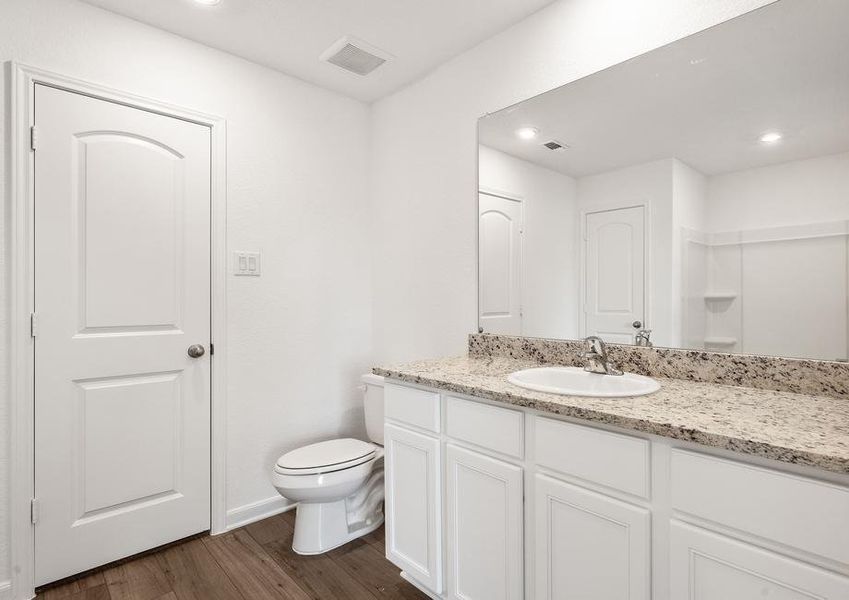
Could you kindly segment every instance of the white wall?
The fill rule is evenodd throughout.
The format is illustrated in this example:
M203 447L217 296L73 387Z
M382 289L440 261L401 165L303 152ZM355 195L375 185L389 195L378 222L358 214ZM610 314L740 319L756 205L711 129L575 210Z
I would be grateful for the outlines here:
M373 146L372 175L373 214L377 226L374 241L375 345L378 360L403 360L464 352L466 336L476 325L476 118L617 63L768 3L773 0L650 0L561 0L443 65L426 78L372 105Z
M531 163L485 146L480 146L479 169L479 184L481 189L505 193L509 196L522 198L524 218L522 290L522 335L533 337L573 338L577 336L578 296L578 230L575 180L566 175Z
M371 365L370 251L367 178L369 107L231 56L71 0L2 0L0 7L0 61L15 60L227 118L228 240L230 249L264 251L262 278L228 278L228 427L227 504L230 509L277 496L268 475L276 457L302 443L364 430L358 375ZM0 583L8 578L8 350L5 335L0 346L0 385L4 389L0 415ZM0 122L0 136L8 137L8 65L0 86L4 117ZM8 290L5 276L0 298L1 327L6 332ZM7 146L0 150L0 181L6 184ZM3 188L4 222L8 214L7 187ZM0 268L9 260L5 250Z
M769 227L833 221L849 219L849 199L846 194L849 189L849 153L842 153L713 176L708 179L709 212L706 225L709 232L734 231Z
M577 312L580 295L579 270L580 211L602 210L645 204L649 243L648 291L650 299L646 323L653 330L653 340L660 345L682 346L682 321L685 317L684 261L683 228L703 231L706 217L706 199L707 177L677 159L664 159L576 179L481 145L479 163L480 185L522 197L525 201L523 313L523 335L537 337L574 338L580 335ZM700 294L698 301L703 307L704 301Z
M481 145L479 163L480 185L525 198L525 264L523 294L523 335L537 337L574 338L580 335L577 311L580 293L579 270L580 211L602 210L646 204L647 232L650 238L648 280L649 312L646 316L647 327L653 328L653 340L661 345L682 346L683 320L692 316L699 322L704 321L704 315L690 315L686 308L704 312L703 290L696 299L686 299L684 262L685 252L682 229L704 231L707 207L707 177L678 159L664 159L576 179Z
M583 211L600 210L644 204L646 208L646 233L649 241L648 248L647 292L648 312L646 322L647 327L653 330L652 339L655 344L667 346L674 344L675 322L673 318L673 279L671 270L673 249L672 239L673 217L673 159L663 159L578 179L577 191L579 208Z

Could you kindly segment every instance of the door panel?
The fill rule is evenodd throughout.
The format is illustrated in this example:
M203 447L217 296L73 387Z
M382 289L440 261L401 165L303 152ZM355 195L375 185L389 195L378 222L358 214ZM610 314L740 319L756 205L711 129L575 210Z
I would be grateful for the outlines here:
M849 579L836 574L745 543L673 520L671 527L671 597L689 600L748 600L754 598L768 598L772 600L835 600L849 598Z
M523 563L523 475L520 467L448 444L447 449L447 503L449 598L460 600L519 600L524 596Z
M536 475L536 597L542 600L648 600L650 593L649 557L650 553L650 511L541 475Z
M41 515L35 530L37 586L208 529L209 525L210 369L208 353L198 360L187 357L186 348L194 342L208 346L210 334L210 130L204 126L37 84L35 119L40 141L35 154L35 308L40 326L35 343L35 487Z
M79 381L79 413L81 424L75 432L75 442L81 450L78 454L75 471L83 477L75 486L81 492L79 513L82 519L115 507L124 508L167 493L175 493L178 488L180 434L182 429L181 392L181 375L177 373ZM171 427L162 427L161 423L169 423ZM130 464L133 468L120 468ZM134 426L124 427L129 422Z
M83 322L81 329L89 332L103 328L164 327L178 328L182 271L181 251L184 243L182 221L185 190L183 184L185 163L180 154L153 141L124 134L95 133L76 136L77 180L79 184L76 197L79 213L80 266ZM137 181L139 172L147 174L143 181ZM128 186L129 181L140 185Z
M386 558L433 592L440 594L442 590L442 516L441 507L442 497L440 476L441 470L440 445L439 439L386 423L384 431L385 444L386 510Z
M627 208L586 214L585 315L586 335L598 335L607 342L622 343L632 343L635 330L631 323L639 320L645 327L645 266L644 211L642 207Z
M479 201L479 323L486 333L521 335L521 253L522 207L520 202L492 195L480 193Z

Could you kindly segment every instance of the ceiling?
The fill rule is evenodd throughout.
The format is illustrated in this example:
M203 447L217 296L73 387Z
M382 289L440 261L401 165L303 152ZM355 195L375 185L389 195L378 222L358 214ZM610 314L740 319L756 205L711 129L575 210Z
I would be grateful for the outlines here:
M480 143L577 178L663 158L677 158L708 175L849 151L849 35L845 32L849 17L849 3L845 0L820 0L813 2L783 0L489 116L480 121ZM534 126L541 132L535 141L517 139L516 128ZM760 135L773 130L785 134L780 142L768 145L759 141ZM541 145L553 138L571 148L553 153Z
M440 64L528 16L554 0L222 0L217 6L203 6L192 0L82 0L88 3L230 53L310 82L364 101L372 101L386 95L423 76ZM395 57L365 78L318 60L319 56L336 41L346 35L354 36Z

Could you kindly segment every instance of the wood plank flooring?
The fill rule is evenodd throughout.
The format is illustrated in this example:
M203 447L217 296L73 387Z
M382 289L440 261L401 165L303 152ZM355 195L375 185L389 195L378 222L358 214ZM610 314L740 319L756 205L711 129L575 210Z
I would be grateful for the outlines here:
M291 511L218 536L196 538L104 569L89 575L44 589L36 596L40 600L372 600L400 599L405 600L426 600L426 596L400 578L398 569L384 558L384 528L323 555L302 557L291 550L295 512Z

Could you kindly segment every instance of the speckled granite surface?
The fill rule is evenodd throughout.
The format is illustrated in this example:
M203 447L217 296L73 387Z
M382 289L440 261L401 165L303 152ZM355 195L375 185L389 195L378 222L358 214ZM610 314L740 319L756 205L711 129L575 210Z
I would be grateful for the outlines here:
M631 346L608 345L610 360L623 370L653 377L663 377L710 383L814 395L825 395L849 399L849 363L822 361L663 348L643 348ZM479 357L500 356L546 363L576 366L583 347L579 341L539 339L485 334L471 334L469 338L469 355Z
M746 387L736 387L679 379L660 379L661 389L650 395L633 398L595 398L564 396L527 390L507 383L506 375L517 370L541 365L538 360L497 357L465 356L375 368L373 372L393 379L562 415L785 462L816 467L849 475L849 400L821 395L805 395Z

